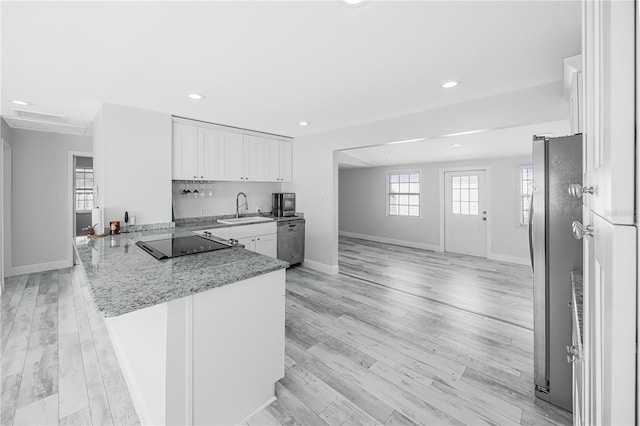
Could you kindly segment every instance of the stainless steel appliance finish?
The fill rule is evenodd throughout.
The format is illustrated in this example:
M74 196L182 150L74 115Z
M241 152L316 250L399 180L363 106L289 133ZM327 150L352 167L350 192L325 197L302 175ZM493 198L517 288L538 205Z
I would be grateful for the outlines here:
M137 241L135 244L154 257L159 260L213 251L230 248L234 245L230 243L217 239L207 238L206 236L190 235L184 236L174 236L174 237L150 241Z
M290 220L282 220L277 223L277 258L285 261L292 265L300 263L304 261L305 245L305 219L295 217Z
M571 270L582 268L582 244L573 237L572 222L582 220L582 202L571 195L569 187L582 182L582 135L553 138L535 136L533 142L533 159L534 177L529 230L531 256L534 279L534 379L536 396L562 408L572 412L572 371L567 359L566 347L571 345Z
M272 193L272 212L274 217L288 217L295 216L295 193Z

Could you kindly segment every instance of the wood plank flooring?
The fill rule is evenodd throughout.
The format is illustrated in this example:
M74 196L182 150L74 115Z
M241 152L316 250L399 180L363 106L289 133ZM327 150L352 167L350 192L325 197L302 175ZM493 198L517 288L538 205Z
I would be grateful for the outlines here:
M48 425L52 424L79 425L139 424L136 414L103 321L96 311L80 269L67 269L7 278L1 300L2 315L1 334L1 368L2 392L0 421L2 425Z
M346 275L328 276L300 266L287 270L285 376L276 386L277 401L251 418L247 425L348 425L479 424L564 425L572 423L571 414L536 399L533 395L531 309L531 275L527 267L352 239L340 238L340 270ZM139 423L101 317L96 311L80 270L74 268L9 278L1 299L2 390L1 424L134 424Z

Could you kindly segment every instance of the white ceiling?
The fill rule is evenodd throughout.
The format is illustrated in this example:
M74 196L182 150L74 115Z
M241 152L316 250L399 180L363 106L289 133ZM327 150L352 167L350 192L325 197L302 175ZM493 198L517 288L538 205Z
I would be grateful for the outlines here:
M555 136L563 136L568 134L569 126L567 121L557 121L530 125L483 131L471 134L455 135L399 144L395 143L341 151L338 159L340 168L378 167L382 166L403 165L434 162L455 161L531 155L533 135L549 134Z
M102 102L121 104L207 121L296 137L456 103L560 80L564 58L580 53L580 2L542 1L411 1L371 1L355 7L334 0L328 1L251 2L239 1L215 2L1 2L2 72L1 114L13 115L12 99L31 101L31 110L66 115L70 123L91 122ZM439 84L452 79L463 81L459 87L445 91ZM198 102L185 98L190 91L206 94L207 100ZM300 120L311 121L310 127L297 126Z

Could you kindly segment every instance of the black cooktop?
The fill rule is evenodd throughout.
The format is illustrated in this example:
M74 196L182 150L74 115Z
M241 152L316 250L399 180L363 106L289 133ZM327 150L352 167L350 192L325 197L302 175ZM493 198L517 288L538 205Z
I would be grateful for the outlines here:
M232 247L231 245L211 240L202 236L194 235L189 236L184 236L152 241L137 241L136 244L144 250L159 260L187 255L200 253L230 248Z

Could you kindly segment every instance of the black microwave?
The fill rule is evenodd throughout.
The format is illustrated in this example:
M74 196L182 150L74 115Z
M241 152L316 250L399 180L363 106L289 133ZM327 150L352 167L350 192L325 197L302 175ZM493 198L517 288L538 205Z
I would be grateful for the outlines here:
M295 193L272 193L272 212L274 217L284 217L295 216Z

